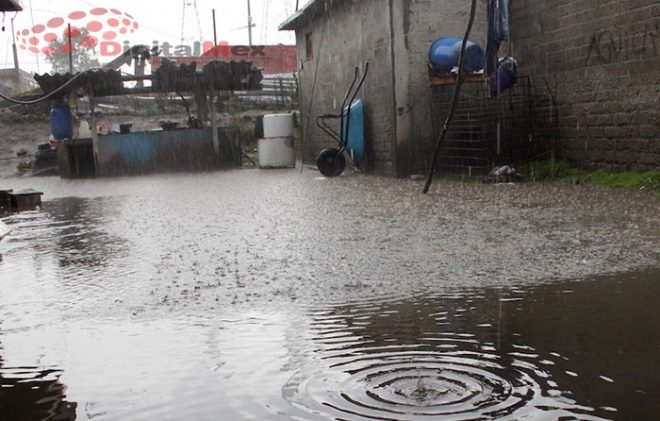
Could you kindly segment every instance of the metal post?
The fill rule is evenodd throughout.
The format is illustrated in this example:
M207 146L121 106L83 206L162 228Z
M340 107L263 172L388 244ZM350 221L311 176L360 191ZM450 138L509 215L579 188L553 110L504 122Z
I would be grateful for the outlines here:
M16 43L15 41L16 33L14 29L14 20L16 16L16 15L11 19L12 35L12 42L13 56L15 69L16 79L17 84L21 83L20 82L20 74L18 57Z
M218 162L220 155L220 149L219 142L218 129L214 103L215 101L215 93L211 85L210 90L210 109L211 107L210 115L211 121L212 137L214 153L216 157L216 162Z
M217 56L217 39L216 26L215 9L212 9L213 26L214 42L214 52L213 56Z
M96 123L95 110L95 100L92 94L89 95L91 118L91 134L93 151L94 171L95 176L99 176L101 171L100 170L99 160L98 139L97 127Z
M249 46L252 46L252 20L251 13L250 0L247 0L248 12L248 28L249 42Z
M69 22L68 27L68 37L70 46L69 51L69 73L73 75L73 56L72 58L73 50L73 43L72 41L71 26Z

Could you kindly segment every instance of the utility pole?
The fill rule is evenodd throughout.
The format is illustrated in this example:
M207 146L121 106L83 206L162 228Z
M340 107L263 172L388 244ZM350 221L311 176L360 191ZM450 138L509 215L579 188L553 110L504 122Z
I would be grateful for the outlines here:
M69 73L73 75L73 44L72 39L71 26L69 22L67 31L67 35L69 39Z
M248 14L248 28L249 42L249 46L252 46L252 18L251 13L250 0L247 0Z
M12 44L14 64L16 80L17 84L21 83L20 82L20 73L18 57L16 44L15 37L16 33L14 27L14 20L16 16L16 14L11 18L12 36Z
M213 28L214 38L213 37L214 43L214 56L217 55L217 35L216 26L215 9L212 9Z

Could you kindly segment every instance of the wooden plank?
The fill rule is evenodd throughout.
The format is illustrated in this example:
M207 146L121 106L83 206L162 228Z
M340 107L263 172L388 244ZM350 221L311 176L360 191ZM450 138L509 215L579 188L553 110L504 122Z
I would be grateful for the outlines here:
M456 82L456 78L452 75L445 76L441 76L429 77L431 85L436 85L453 84ZM480 75L466 75L465 80L466 83L484 82L485 79L484 76L479 74Z

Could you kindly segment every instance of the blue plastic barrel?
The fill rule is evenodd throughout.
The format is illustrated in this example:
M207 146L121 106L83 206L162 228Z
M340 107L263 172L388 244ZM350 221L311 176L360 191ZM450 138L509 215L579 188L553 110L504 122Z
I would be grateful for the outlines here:
M432 45L429 51L429 58L434 67L445 72L450 72L454 67L458 66L459 58L462 45L462 39L458 38L438 38ZM466 44L465 52L463 62L463 70L470 73L483 69L485 58L484 50L477 44L468 40Z
M53 105L51 108L51 132L55 140L70 139L73 137L73 115L69 106L67 105Z

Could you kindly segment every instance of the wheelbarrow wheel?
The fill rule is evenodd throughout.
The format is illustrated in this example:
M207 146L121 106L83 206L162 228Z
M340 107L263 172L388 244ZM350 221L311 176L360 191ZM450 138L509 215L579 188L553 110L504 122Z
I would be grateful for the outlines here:
M332 148L328 148L321 151L317 160L317 167L322 174L327 177L333 177L341 175L346 166L346 161L344 155L340 154L338 149Z

